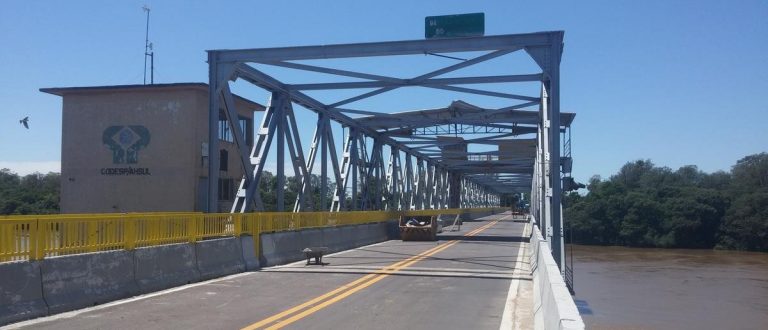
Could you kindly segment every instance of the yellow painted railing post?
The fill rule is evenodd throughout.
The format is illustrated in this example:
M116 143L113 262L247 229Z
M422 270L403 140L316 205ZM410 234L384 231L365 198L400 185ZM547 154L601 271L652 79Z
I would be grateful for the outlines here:
M251 222L252 238L253 236L255 254L256 258L260 258L260 241L261 225L261 221L259 221L259 213L252 213L248 215Z
M136 245L136 241L138 236L136 232L137 228L136 224L137 220L136 218L128 218L124 215L122 216L123 226L125 233L123 238L124 240L124 245L126 250L131 250L135 249Z
M86 251L93 252L97 251L98 241L98 237L99 233L98 230L98 226L100 222L86 220L85 222L87 229L87 236L85 240L86 247Z
M30 260L42 260L44 255L43 252L42 242L39 228L39 219L35 219L30 225L29 234L29 238Z
M196 214L191 216L191 218L189 222L188 233L188 242L191 243L195 243L197 236L197 224L198 220L202 218L202 215L201 215Z
M234 218L234 234L237 238L238 237L242 235L242 223L243 225L242 218L243 214L233 214Z

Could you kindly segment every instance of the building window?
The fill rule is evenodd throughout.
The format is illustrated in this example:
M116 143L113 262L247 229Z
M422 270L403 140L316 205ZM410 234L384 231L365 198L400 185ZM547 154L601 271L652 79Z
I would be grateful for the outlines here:
M219 139L227 142L234 143L234 139L233 132L228 122L224 113L220 111L219 120ZM241 132L245 135L244 140L248 146L252 146L253 140L253 131L252 119L243 117L238 117L238 123L240 127Z
M227 120L225 119L220 119L219 122L219 139L223 141L230 142L234 142L234 139L229 125Z
M219 161L219 170L222 171L228 171L228 152L225 148L220 150Z
M221 201L230 201L234 199L235 192L234 179L230 178L219 178L218 185L218 199Z

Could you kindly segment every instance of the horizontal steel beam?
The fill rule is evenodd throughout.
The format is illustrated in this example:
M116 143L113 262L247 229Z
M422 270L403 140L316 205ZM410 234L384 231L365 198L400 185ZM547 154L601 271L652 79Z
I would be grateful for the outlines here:
M214 51L219 53L219 62L272 62L281 61L367 57L437 53L467 52L518 49L525 47L549 46L563 31L551 31L534 33L475 37L401 41L310 46L253 49L231 50L222 49Z
M295 84L287 85L290 89L297 90L323 90L375 88L392 87L422 86L476 84L520 82L540 81L544 78L542 74L528 74L526 75L512 75L490 76L467 77L451 78L434 78L421 81L413 81L406 79L399 79L396 81L377 81L355 82L320 83L308 84Z

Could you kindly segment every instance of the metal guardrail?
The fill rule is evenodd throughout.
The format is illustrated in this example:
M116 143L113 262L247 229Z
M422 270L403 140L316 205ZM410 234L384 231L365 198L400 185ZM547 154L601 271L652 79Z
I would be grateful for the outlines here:
M218 214L188 213L77 214L4 216L0 217L0 262L31 260L40 260L47 257L112 250L131 250L136 248L178 243L192 243L206 239L250 235L258 240L259 234L263 233L379 222L395 219L402 215L431 215L473 212L502 211L501 207L467 209L418 210L410 211L304 212L268 212L239 214L225 213Z

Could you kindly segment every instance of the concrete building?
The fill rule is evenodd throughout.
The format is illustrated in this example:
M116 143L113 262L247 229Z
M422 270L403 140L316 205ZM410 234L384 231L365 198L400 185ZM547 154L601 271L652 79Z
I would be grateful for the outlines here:
M206 211L206 201L208 169L208 85L201 83L177 83L171 84L55 88L42 88L43 92L63 97L61 167L61 213L69 213L177 211ZM229 210L239 182L243 175L237 151L222 111L219 128L221 167L217 212ZM237 96L236 106L248 145L253 144L253 111L263 111L263 106Z

